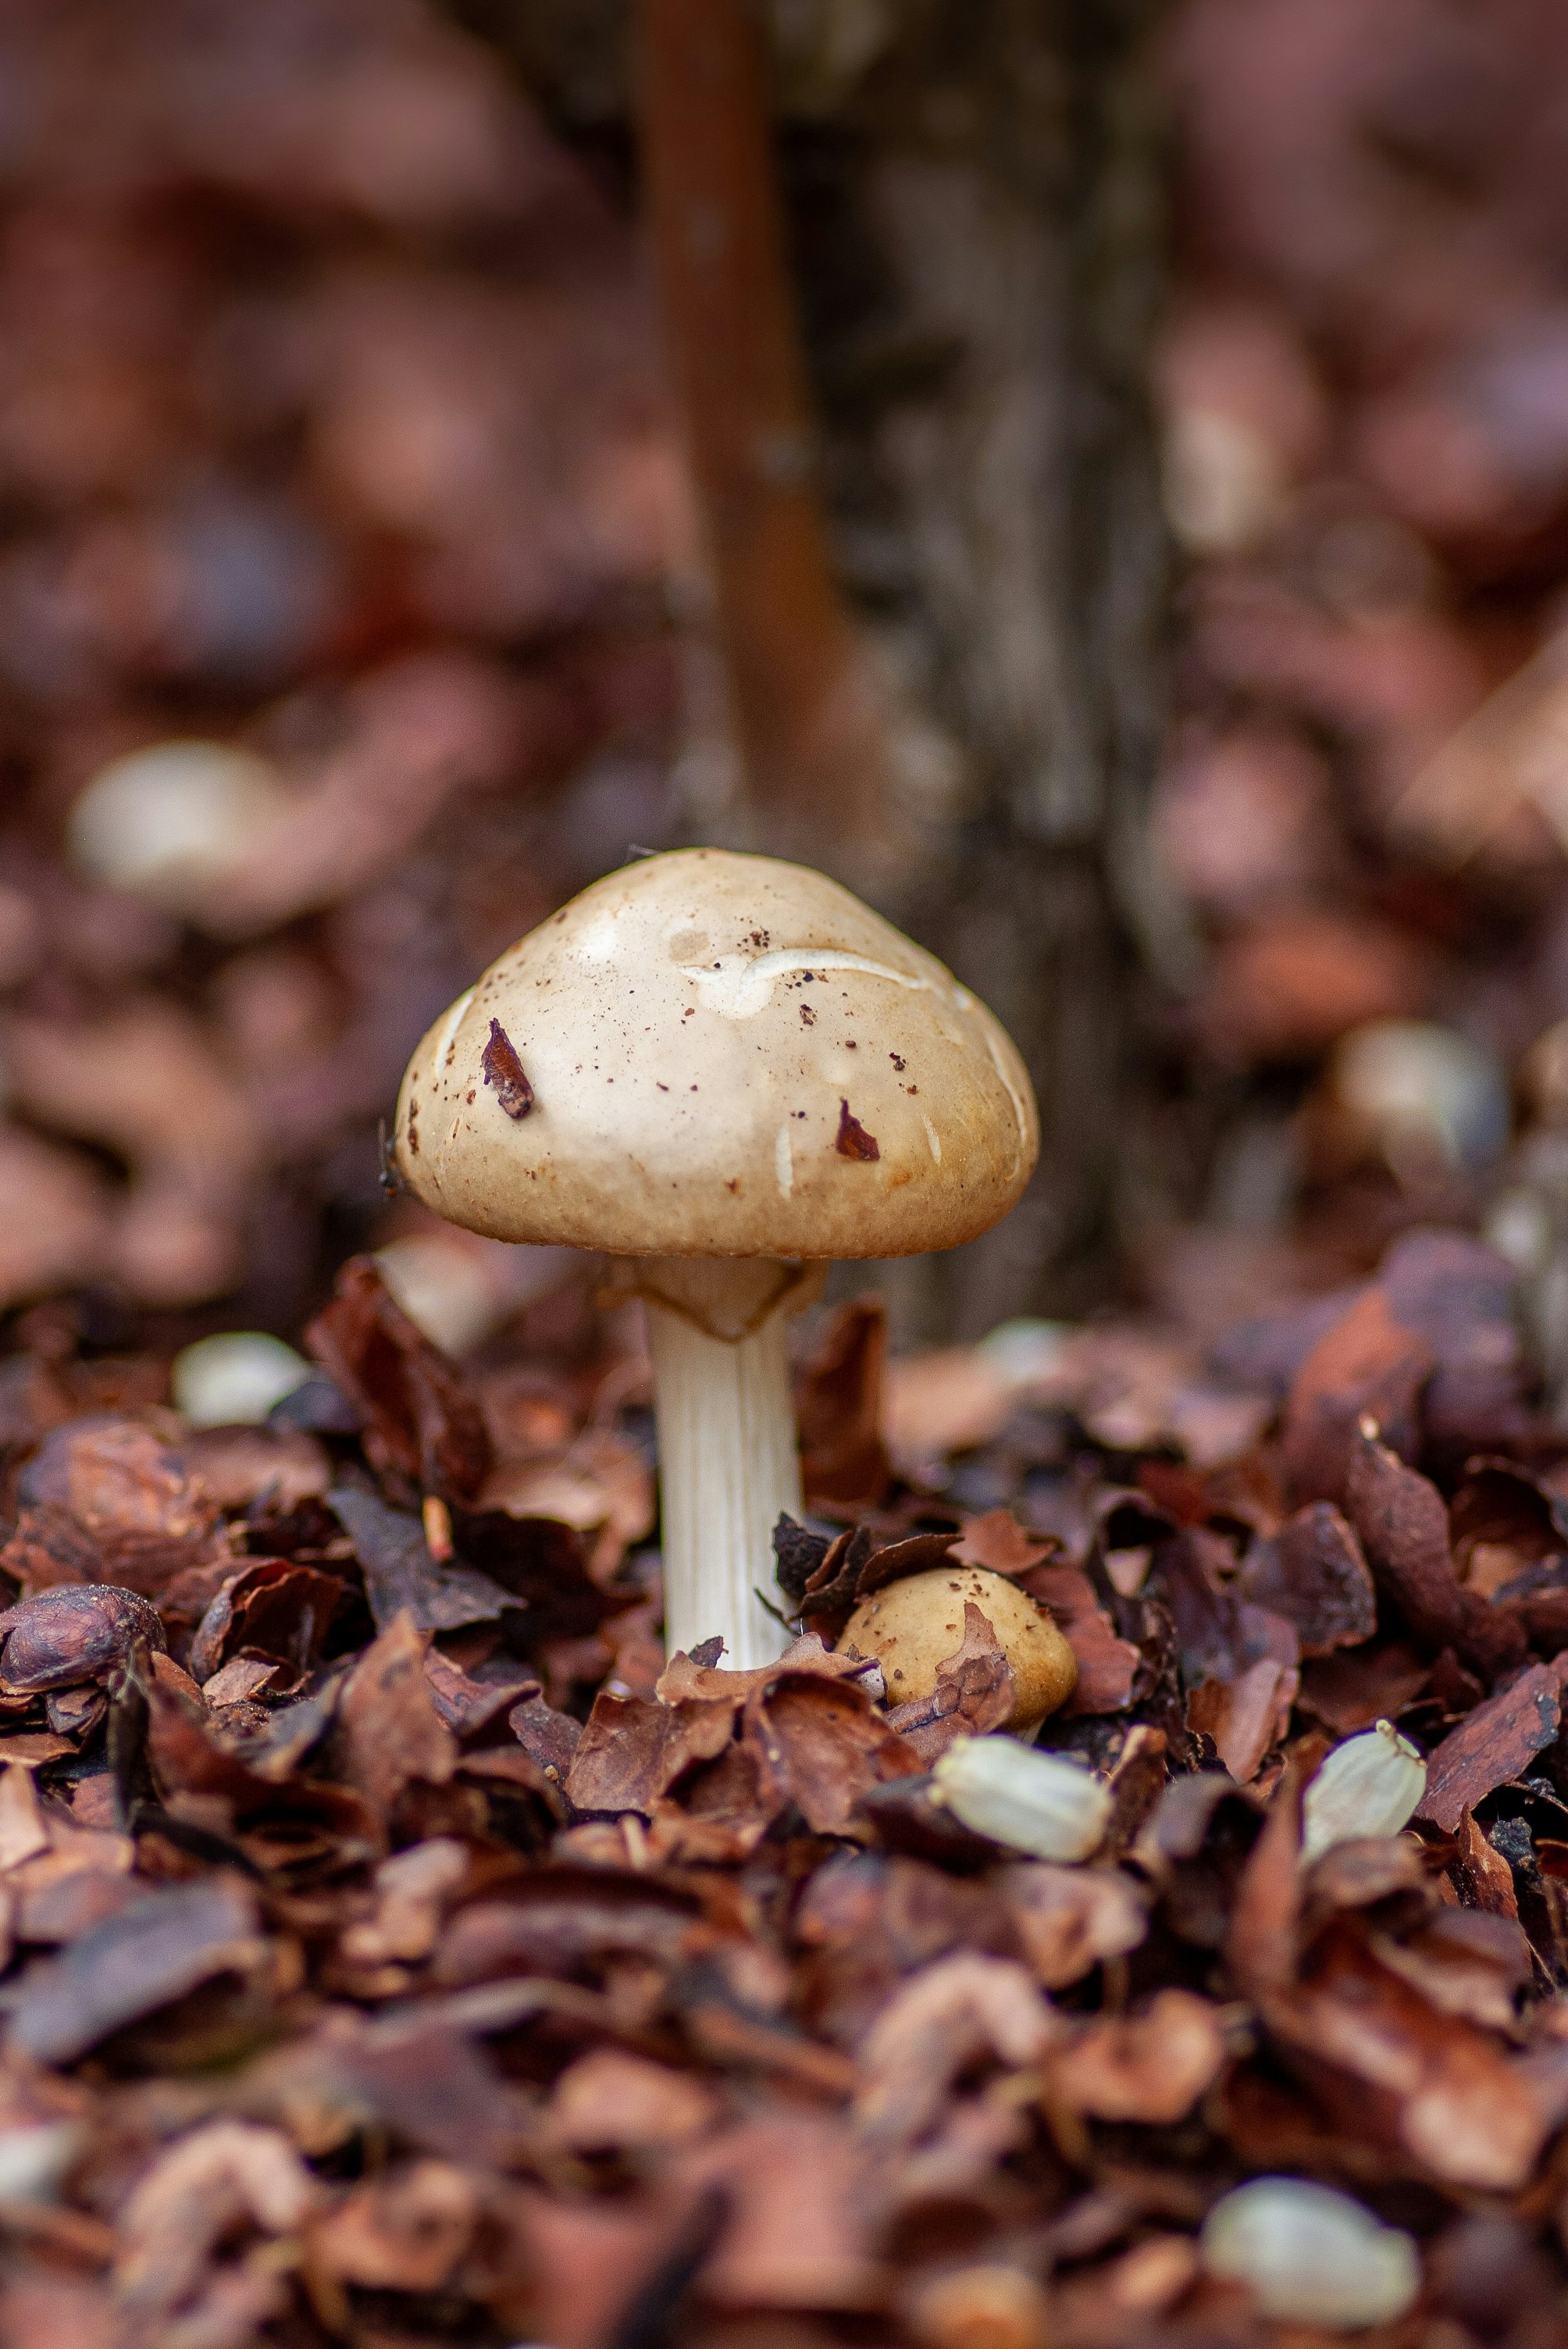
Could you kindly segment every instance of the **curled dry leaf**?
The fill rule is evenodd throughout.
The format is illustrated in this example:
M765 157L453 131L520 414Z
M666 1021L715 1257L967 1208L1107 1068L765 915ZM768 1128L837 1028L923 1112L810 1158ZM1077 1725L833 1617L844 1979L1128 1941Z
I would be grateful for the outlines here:
M364 1576L366 1598L378 1630L384 1630L405 1613L424 1631L450 1630L500 1617L513 1602L509 1593L480 1571L459 1563L438 1564L431 1553L422 1518L385 1506L375 1495L356 1485L337 1485L328 1496L330 1506L352 1539Z
M845 1833L862 1795L887 1780L917 1774L921 1759L900 1733L894 1718L883 1716L854 1682L836 1682L815 1675L791 1675L748 1706L745 1732L748 1742L760 1749L783 1794L797 1804L809 1826L818 1834Z
M1001 1960L965 1952L943 1959L908 1982L878 2016L860 2054L855 2110L860 2127L873 2138L915 2139L936 2118L952 2082L983 2057L1017 2067L1037 2063L1058 2033L1059 2025L1039 1990L1021 1965Z
M508 1726L524 1752L544 1770L565 1783L583 1734L583 1726L575 1719L549 1705L540 1692L525 1696L507 1712Z
M371 1257L351 1258L337 1277L333 1299L304 1333L306 1347L364 1419L366 1449L375 1465L396 1470L419 1486L455 1503L476 1497L492 1464L492 1447L480 1406L454 1364L431 1343L392 1299Z
M407 1613L401 1615L364 1651L346 1681L337 1710L343 1778L383 1815L389 1813L405 1788L417 1779L431 1785L443 1785L451 1777L458 1755L454 1739L439 1716L424 1677L423 1665L428 1640Z
M1042 1564L1056 1545L1051 1539L1037 1539L1026 1533L1011 1509L1003 1507L966 1519L951 1555L957 1560L1001 1574L1023 1574Z
M598 1697L572 1760L566 1788L573 1804L583 1812L638 1812L649 1817L658 1799L694 1763L714 1760L731 1741L737 1707L722 1699L691 1700L671 1704L603 1692Z
M891 1482L892 1469L882 1432L883 1380L887 1344L885 1308L874 1296L841 1306L814 1352L796 1376L795 1395L804 1491L812 1507L825 1502L874 1507Z
M1376 1591L1357 1537L1337 1507L1321 1500L1308 1505L1288 1519L1273 1539L1256 1544L1246 1560L1243 1581L1249 1599L1287 1619L1295 1629L1302 1656L1315 1657L1366 1641L1377 1629Z
M1139 1646L1119 1635L1087 1576L1075 1567L1041 1564L1025 1571L1022 1587L1046 1606L1071 1649L1078 1667L1078 1680L1061 1709L1062 1718L1120 1712L1130 1703L1144 1658Z
M145 1424L105 1413L71 1421L49 1433L17 1481L20 1517L4 1560L28 1589L69 1581L107 1582L162 1600L174 1585L219 1578L232 1563L215 1498L201 1480ZM191 1600L180 1599L181 1612L188 1612Z
M1418 1931L1398 1940L1391 1934L1376 1935L1372 1945L1384 1963L1416 1985L1439 2013L1463 2016L1494 2032L1512 2034L1518 2023L1517 2000L1532 1974L1532 1952L1517 1920L1466 1909L1440 1909Z
M426 2158L399 2167L353 2189L336 2209L317 2220L311 2231L311 2255L322 2271L342 2282L377 2290L433 2294L454 2283L458 2268L472 2247L482 2213L482 2191L474 2178L451 2163Z
M1168 2125L1181 2119L1217 2080L1228 2056L1224 2033L1212 2002L1181 1989L1160 1991L1140 2015L1099 2018L1051 2054L1048 2064L1048 2095L1072 2111L1103 2120Z
M435 1946L446 1905L466 1880L469 1868L468 1852L454 1837L435 1837L396 1854L377 1866L372 1879L377 1903L374 1917L348 1928L340 1940L344 1956L351 1963L369 1965L415 1961L428 1957Z
M1434 1485L1402 1462L1375 1434L1363 1430L1356 1434L1347 1480L1347 1508L1378 1586L1418 1639L1436 1649L1447 1646L1487 1677L1523 1661L1526 1644L1519 1623L1460 1585L1451 1557L1447 1511Z
M265 1953L253 1897L239 1879L215 1876L187 1885L147 1891L143 1897L82 1935L57 1957L40 1961L28 1970L18 1984L9 2023L13 2044L40 2063L69 2063L127 2023L152 2013L218 1974L253 1971Z
M555 2084L549 2112L552 2133L561 2144L579 2152L601 2153L613 2148L646 2149L681 2146L708 2130L719 2116L719 2101L701 2078L608 2046L592 2052L571 2064Z
M118 2294L131 2310L168 2316L193 2296L220 2245L230 2243L242 2227L274 2236L296 2231L324 2199L325 2190L304 2166L294 2146L279 2130L236 2120L216 2120L198 2128L164 2151L139 2181L121 2212L115 2280Z
M304 1429L241 1424L206 1427L184 1438L174 1449L174 1457L190 1475L199 1480L218 1507L225 1512L258 1512L269 1516L285 1516L306 1501L325 1497L331 1482L331 1464L324 1445Z
M1363 1292L1344 1316L1330 1326L1303 1361L1291 1384L1284 1435L1284 1462L1292 1491L1300 1501L1343 1501L1361 1421L1370 1416L1399 1458L1413 1459L1418 1446L1417 1400L1436 1360L1426 1340L1394 1319L1384 1290L1375 1286Z
M1299 1674L1294 1665L1266 1655L1242 1670L1233 1679L1208 1678L1189 1692L1186 1713L1187 1726L1208 1736L1231 1775L1243 1785L1256 1775L1270 1750L1284 1736L1299 1685Z
M462 1985L519 1974L582 1978L640 1955L662 1965L685 1961L708 1940L691 1900L658 1882L605 1868L575 1869L562 1865L519 1880L496 1897L466 1904L449 1920L437 1953L433 1977L444 1985Z
M284 1687L297 1683L318 1660L322 1644L349 1594L340 1578L300 1562L258 1558L225 1580L198 1625L186 1659L192 1679L205 1683L231 1655L260 1656L291 1668Z
M1423 1994L1381 1961L1349 1923L1332 1926L1319 1946L1313 1977L1269 1998L1264 2010L1271 2036L1285 2058L1330 2095L1346 2122L1398 2147L1446 2183L1484 2190L1514 2191L1529 2176L1548 2130L1548 2115L1526 2076L1487 2034L1470 2023L1439 2012Z
M875 2180L865 2149L851 2132L814 2114L780 2112L748 2120L695 2148L684 2168L690 2184L714 2191L717 2208L727 2212L705 2271L705 2286L718 2303L801 2312L868 2311L886 2300L886 2279L875 2255Z

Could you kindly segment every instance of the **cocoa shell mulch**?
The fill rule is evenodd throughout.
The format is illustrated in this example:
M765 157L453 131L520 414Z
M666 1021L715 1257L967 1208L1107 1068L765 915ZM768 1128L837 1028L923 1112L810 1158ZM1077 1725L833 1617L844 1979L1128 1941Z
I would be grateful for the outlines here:
M1218 1466L1095 1442L1070 1402L1036 1400L953 1478L993 1497L976 1513L896 1478L874 1430L883 1354L870 1308L851 1308L805 1373L825 1514L779 1526L774 1602L791 1628L776 1666L732 1672L713 1646L663 1659L650 1519L630 1507L638 1435L561 1388L619 1495L621 1538L505 1506L523 1472L496 1390L436 1353L356 1259L307 1338L324 1376L263 1428L191 1438L162 1403L103 1412L103 1381L56 1358L7 1427L0 1656L0 2067L5 2339L35 2349L66 2307L91 2342L656 2345L1230 2344L1284 2337L1202 2268L1197 2236L1212 2204L1251 2174L1281 2172L1339 2184L1419 2243L1425 2294L1383 2337L1437 2349L1556 2339L1568 2095L1568 1440L1543 1423L1485 1250L1452 1233L1408 1240L1326 1320L1242 1332L1205 1374L1270 1391L1273 1417L1250 1451ZM1055 1616L1080 1660L1077 1695L1039 1740L1109 1782L1106 1840L1081 1866L1030 1858L961 1825L934 1793L934 1763L1008 1715L1008 1665L975 1608L931 1696L890 1708L877 1670L831 1644L866 1592L954 1561L1006 1575ZM1428 1788L1409 1828L1302 1857L1304 1804L1326 1754L1385 1717L1429 1760ZM856 1440L832 1445L829 1397Z

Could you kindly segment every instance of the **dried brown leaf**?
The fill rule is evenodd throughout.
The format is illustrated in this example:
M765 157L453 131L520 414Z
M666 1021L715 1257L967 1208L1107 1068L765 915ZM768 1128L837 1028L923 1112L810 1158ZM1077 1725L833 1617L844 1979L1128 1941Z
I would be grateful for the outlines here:
M258 1933L254 1897L241 1879L213 1873L187 1885L148 1890L145 1895L73 1942L62 1954L32 1966L18 1983L10 2019L12 2044L41 2064L69 2063L127 2023L150 2013L218 1974L253 1970L266 1949Z
M345 1682L338 1710L338 1735L344 1780L364 1796L379 1815L387 1816L407 1786L415 1779L437 1786L450 1779L457 1761L457 1744L437 1711L422 1670L428 1638L403 1613L364 1651Z
M1285 1465L1291 1489L1300 1502L1343 1500L1361 1418L1375 1418L1395 1453L1406 1460L1415 1457L1418 1441L1417 1400L1436 1360L1427 1342L1393 1319L1386 1295L1377 1286L1365 1291L1313 1347L1292 1381L1284 1440Z
M1057 1545L1052 1538L1036 1538L1026 1532L1010 1508L1001 1507L965 1519L959 1538L951 1554L955 1559L1003 1574L1022 1574L1042 1564Z
M482 2196L476 2179L451 2163L428 2158L401 2165L354 2189L337 2208L317 2220L311 2231L311 2258L320 2271L339 2280L368 2289L411 2293L436 2293L453 2283L456 2271L471 2249L482 2213Z
M1295 1626L1303 1657L1316 1657L1366 1641L1377 1629L1376 1591L1357 1537L1338 1508L1321 1500L1296 1511L1272 1540L1255 1544L1246 1560L1242 1579L1248 1598L1286 1618Z
M1417 1813L1450 1834L1458 1828L1463 1815L1500 1785L1523 1773L1535 1754L1556 1737L1560 1724L1561 1681L1554 1667L1532 1665L1469 1713L1429 1757L1427 1786Z
M373 1257L350 1258L337 1277L333 1300L306 1330L305 1344L366 1422L365 1448L377 1468L391 1469L453 1503L473 1500L491 1466L492 1448L480 1404L455 1365L425 1337L387 1292Z
M557 2080L551 2101L550 2126L554 2138L578 2152L600 2153L614 2148L655 2149L680 2146L707 2132L717 2119L722 2106L713 2090L696 2075L608 2046L578 2058Z
M355 1485L339 1484L329 1495L331 1507L355 1544L373 1618L381 1631L405 1612L424 1630L447 1630L498 1618L517 1602L484 1573L461 1563L438 1564L431 1554L421 1518L387 1506L373 1494Z
M1478 2027L1439 2010L1381 1962L1353 1923L1330 1928L1310 1980L1268 1998L1264 2011L1271 2034L1300 2072L1329 2095L1343 2127L1384 2134L1446 2183L1485 2190L1513 2191L1529 2177L1547 2131L1548 2116L1524 2073Z
M964 1952L939 1960L909 1981L879 2014L860 2052L855 2110L859 2126L871 2138L913 2141L938 2118L957 2077L984 2056L1016 2068L1038 2063L1060 2028L1037 1986L1023 1967L1001 1959Z
M1026 1570L1020 1578L1020 1587L1045 1604L1073 1651L1078 1670L1078 1681L1061 1710L1061 1718L1119 1712L1129 1705L1143 1658L1136 1644L1119 1636L1087 1576L1072 1566L1044 1564Z
M782 1676L765 1692L759 1692L748 1705L744 1733L748 1744L758 1749L782 1793L794 1800L813 1833L843 1834L861 1796L873 1786L892 1778L918 1775L923 1765L921 1755L899 1734L893 1717L882 1715L854 1682L809 1673Z
M1216 2081L1227 2058L1225 2036L1213 2003L1185 1990L1171 1988L1158 1992L1143 2013L1130 2017L1100 2016L1049 2055L1049 2096L1069 2109L1101 2120L1170 2125L1182 2118Z
M1451 1646L1462 1661L1473 1664L1487 1679L1524 1659L1525 1642L1520 1625L1460 1585L1451 1558L1447 1512L1436 1486L1400 1461L1387 1445L1364 1432L1355 1437L1346 1488L1348 1511L1379 1588L1418 1639L1435 1648Z
M1209 1736L1227 1771L1240 1784L1248 1783L1258 1772L1267 1754L1285 1734L1299 1684L1299 1672L1274 1658L1265 1657L1241 1671L1233 1680L1209 1679L1189 1692L1186 1713L1187 1727Z
M568 1797L578 1810L592 1812L637 1812L649 1818L658 1799L692 1764L714 1759L729 1742L739 1703L736 1698L693 1698L675 1702L624 1697L602 1690L573 1754L566 1784Z
M207 2123L166 2149L137 2184L120 2216L115 2280L119 2297L131 2309L148 2314L170 2315L194 2294L217 2251L243 2226L274 2236L295 2232L324 2199L325 2191L280 2130L223 2118Z
M802 1481L808 1502L874 1506L885 1494L892 1473L882 1433L882 1385L887 1347L885 1309L880 1298L856 1299L841 1307L809 1360L796 1376L795 1397L800 1440Z
M1107 1959L1123 1955L1143 1943L1148 1929L1146 1899L1139 1885L1119 1871L1027 1861L998 1870L997 1888L1014 1921L1026 1960L1043 1986L1051 1991L1077 1982Z
M1305 1740L1292 1754L1274 1792L1263 1829L1252 1847L1238 1883L1225 1938L1225 1952L1233 1975L1246 1994L1257 1999L1292 1981L1295 1971L1303 1891L1301 1863L1304 1795L1324 1751L1322 1740Z

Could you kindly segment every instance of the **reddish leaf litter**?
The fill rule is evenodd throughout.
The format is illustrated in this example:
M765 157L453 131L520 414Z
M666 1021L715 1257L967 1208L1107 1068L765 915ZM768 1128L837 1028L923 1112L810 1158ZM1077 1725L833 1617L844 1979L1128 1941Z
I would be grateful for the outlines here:
M1501 1260L1457 1232L1408 1235L1359 1289L1231 1336L1190 1376L1240 1405L1229 1457L1104 1437L1104 1343L1018 1388L1005 1423L921 1473L890 1465L877 1309L845 1308L802 1371L810 1515L778 1530L777 1604L792 1629L777 1665L732 1672L713 1643L662 1661L650 1487L634 1410L578 1393L574 1437L620 1496L587 1531L531 1505L502 1387L436 1352L359 1258L304 1339L319 1371L260 1425L192 1433L132 1366L82 1355L14 1356L5 1372L7 1609L0 1613L1 2233L6 2344L438 2343L996 2349L1313 2340L1205 2251L1204 2220L1250 2177L1338 2188L1419 2257L1419 2295L1368 2337L1428 2349L1562 2338L1568 2199L1568 1440L1539 1413ZM1079 1660L1078 1690L1038 1740L1108 1785L1103 1842L1080 1864L1032 1857L958 1819L937 1764L1010 1715L1008 1661L974 1604L930 1697L890 1706L877 1667L833 1644L870 1591L958 1564L1006 1576L1056 1619ZM1401 1832L1377 1815L1366 1752L1426 1786Z

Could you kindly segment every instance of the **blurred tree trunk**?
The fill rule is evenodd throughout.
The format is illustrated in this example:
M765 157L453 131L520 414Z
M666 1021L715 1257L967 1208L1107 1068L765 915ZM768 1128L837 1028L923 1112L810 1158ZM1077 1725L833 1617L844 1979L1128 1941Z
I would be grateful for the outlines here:
M1176 953L1147 853L1145 813L1162 717L1165 543L1147 400L1148 362L1165 264L1165 144L1150 52L1158 0L776 0L767 14L779 173L821 444L820 471L835 568L881 673L885 789L897 854L876 873L849 871L994 1005L1030 1061L1046 1126L1041 1170L1026 1201L996 1232L950 1259L888 1275L896 1319L907 1335L970 1334L1018 1312L1078 1311L1114 1289L1118 1250L1140 1179L1139 1009L1147 974ZM634 26L618 0L454 0L468 23L502 41L562 128L591 138L630 116ZM789 834L795 852L845 871L828 792Z

